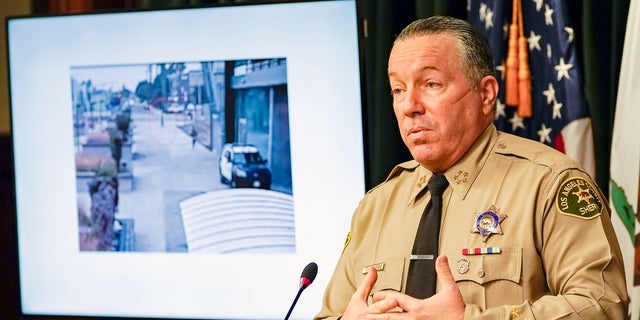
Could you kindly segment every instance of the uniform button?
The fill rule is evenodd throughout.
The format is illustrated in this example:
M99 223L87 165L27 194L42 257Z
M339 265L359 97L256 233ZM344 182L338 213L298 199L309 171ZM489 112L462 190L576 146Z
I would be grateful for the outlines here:
M477 276L480 278L484 277L485 274L483 270L482 271L481 269L477 271Z

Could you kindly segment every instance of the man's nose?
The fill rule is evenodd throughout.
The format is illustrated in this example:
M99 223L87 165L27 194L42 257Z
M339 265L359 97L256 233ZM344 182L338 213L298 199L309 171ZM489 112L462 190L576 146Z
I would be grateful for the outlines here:
M424 107L425 107L423 103L422 96L419 89L415 88L409 88L405 93L405 98L402 105L403 111L405 115L410 116L416 114L420 114L424 113Z

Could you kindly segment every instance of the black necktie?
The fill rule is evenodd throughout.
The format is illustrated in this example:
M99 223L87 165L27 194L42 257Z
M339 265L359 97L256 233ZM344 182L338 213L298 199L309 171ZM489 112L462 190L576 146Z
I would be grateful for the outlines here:
M428 189L431 194L431 199L424 211L419 224L412 252L406 288L406 294L416 298L423 299L432 296L435 292L436 284L435 260L438 255L438 250L439 234L442 206L442 195L448 184L445 175L433 175L428 182Z

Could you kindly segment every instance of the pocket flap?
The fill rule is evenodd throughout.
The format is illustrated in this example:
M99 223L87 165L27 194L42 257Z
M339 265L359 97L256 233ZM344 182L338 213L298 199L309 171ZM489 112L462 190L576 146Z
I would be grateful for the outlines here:
M451 259L450 264L456 281L471 281L482 284L497 280L508 280L518 284L521 280L522 266L522 248L502 248L500 254L494 254L459 256L456 260Z
M400 292L402 289L406 259L404 258L386 258L385 261L377 261L371 265L375 266L378 271L378 277L371 292L372 294L378 291L385 290L391 290ZM360 285L364 278L368 265L364 265L357 269L354 277L357 281L357 285Z

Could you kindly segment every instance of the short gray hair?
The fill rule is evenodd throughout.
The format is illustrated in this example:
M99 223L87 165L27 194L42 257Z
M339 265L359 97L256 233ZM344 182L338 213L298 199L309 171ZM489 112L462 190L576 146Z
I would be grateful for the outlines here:
M471 86L475 87L482 78L488 75L494 75L494 67L492 50L487 40L474 26L463 20L455 18L443 16L433 16L428 18L416 20L403 29L394 41L394 45L399 41L420 36L439 34L447 34L457 38L457 44L460 66Z

